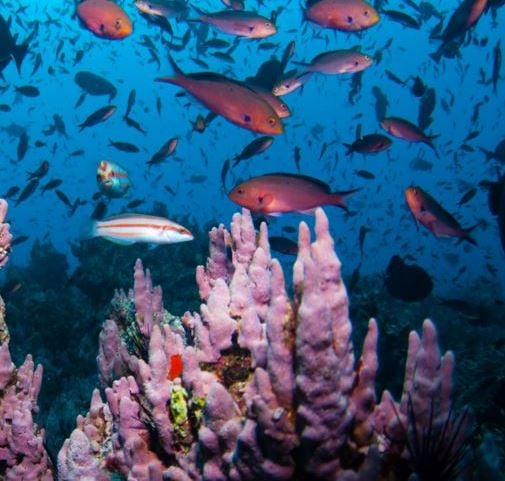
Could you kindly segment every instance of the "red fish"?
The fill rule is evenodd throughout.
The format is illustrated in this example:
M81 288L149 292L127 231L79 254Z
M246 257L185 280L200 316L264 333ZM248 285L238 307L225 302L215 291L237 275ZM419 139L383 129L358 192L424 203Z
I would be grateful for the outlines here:
M419 187L410 187L405 190L407 203L416 221L427 228L437 237L458 237L471 243L477 245L476 241L469 235L473 228L462 228L458 221L439 204L434 198Z
M206 72L190 74L184 74L170 58L171 63L174 70L174 75L167 77L157 78L156 81L170 83L182 87L209 109L239 126L255 132L266 134L280 134L284 131L281 120L271 105L255 92L243 84L234 80L212 72Z
M342 192L332 192L327 184L315 178L299 175L280 173L269 174L252 178L236 186L228 195L233 202L254 212L270 215L277 215L288 212L294 212L311 213L317 206L328 205L335 205L347 210L344 198L360 189L355 189Z
M344 31L359 31L370 27L376 24L380 18L378 12L369 4L363 0L308 0L305 15L307 19L323 27Z
M381 123L382 128L395 137L412 142L421 142L426 144L432 148L436 153L436 149L432 141L439 136L437 135L428 135L423 132L421 128L403 118L397 117L389 117L384 119Z
M89 30L99 37L110 39L121 39L126 37L131 34L133 29L131 20L123 9L110 0L86 0L77 5L77 14L79 18L85 26Z

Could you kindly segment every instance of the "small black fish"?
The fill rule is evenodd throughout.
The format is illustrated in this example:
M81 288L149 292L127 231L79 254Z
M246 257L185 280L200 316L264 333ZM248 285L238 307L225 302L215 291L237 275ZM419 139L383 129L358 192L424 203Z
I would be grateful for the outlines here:
M134 89L133 88L130 92L127 103L127 107L124 117L128 118L134 105L136 100L136 90Z
M20 94L27 97L36 97L40 95L40 92L38 88L34 86L30 85L25 85L23 86L15 87L15 91Z
M355 170L354 173L359 176L365 179L370 180L375 179L376 177L374 174L366 170L362 169L358 170Z
M35 178L40 178L46 175L49 169L49 163L46 159L41 164L35 171L31 172L27 171L28 179L29 180Z
M11 242L11 247L21 244L25 242L29 239L29 237L25 235L21 235L19 236L15 236Z
M100 201L95 207L91 215L91 219L95 220L99 220L103 219L106 213L107 209L107 205L102 201Z
M458 203L458 206L461 206L465 204L471 200L476 194L477 193L477 189L474 187L473 187L463 194L463 195Z
M3 196L2 194L2 198L7 199L12 197L16 195L20 190L21 189L17 186L13 186L8 189L8 190Z
M46 184L41 187L41 195L45 193L46 191L54 189L58 187L62 184L63 181L60 179L53 179L49 181Z
M382 151L386 150L391 147L392 142L390 138L381 134L368 134L356 139L352 144L342 144L348 149L345 155L351 155L355 152L365 154L378 153Z
M18 162L22 160L25 156L28 149L28 146L29 138L26 132L27 131L23 131L19 137L19 141L17 147L17 158Z
M135 145L127 142L118 141L114 141L110 139L109 140L109 146L111 146L123 152L131 153L135 153L140 152L140 148Z
M427 297L431 292L433 288L433 282L430 275L424 269L417 265L413 264L406 264L399 255L393 255L386 270L385 285L387 290L392 297L408 302L412 302L419 301Z
M142 127L139 122L138 122L130 117L125 117L127 116L123 117L123 120L125 120L126 124L131 127L134 128L140 132L144 134L147 134L147 131L144 129Z
M131 201L126 205L127 209L134 209L138 207L144 203L145 201L145 199L136 199Z
M233 160L234 160L233 167L235 167L241 160L245 160L250 158L263 152L271 146L274 140L274 138L270 136L264 136L257 138L252 141L244 147L240 154L236 155Z
M298 251L298 244L291 239L280 236L269 236L269 241L270 247L275 251L287 255L297 255Z
M84 122L79 125L79 132L86 128L96 125L106 120L113 115L117 108L113 105L108 105L99 109L91 114L86 118Z
M19 204L25 200L31 195L32 195L38 186L39 182L39 178L37 177L35 178L34 178L28 182L16 201L15 206L19 205Z
M56 189L55 192L55 193L60 200L70 209L72 208L72 204L66 194L60 190Z

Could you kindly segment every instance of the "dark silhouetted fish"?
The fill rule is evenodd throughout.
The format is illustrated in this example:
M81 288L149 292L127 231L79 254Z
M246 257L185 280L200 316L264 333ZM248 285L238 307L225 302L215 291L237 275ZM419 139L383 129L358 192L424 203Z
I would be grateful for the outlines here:
M394 255L391 259L385 273L385 285L388 292L392 297L408 302L413 302L422 300L430 294L433 288L433 282L430 276L424 269L417 265L413 264L406 264L399 255Z
M352 144L342 144L348 149L345 155L351 155L356 152L366 154L377 153L386 150L391 147L392 141L388 137L380 134L368 134L356 139Z
M17 45L15 37L11 36L9 23L0 15L0 73L4 70L12 60L14 60L19 74L20 73L23 60L28 50L28 41L25 41L22 45Z
M39 178L33 178L33 179L29 181L21 192L17 200L16 201L15 206L19 205L19 204L25 200L30 196L31 196L38 186L39 182Z
M103 77L88 71L80 71L75 74L74 80L80 88L84 90L86 94L96 96L109 95L109 102L116 96L117 90L115 86Z
M86 118L84 122L79 125L79 132L86 128L96 125L106 120L113 115L116 110L116 106L112 105L108 105L99 109L91 114Z

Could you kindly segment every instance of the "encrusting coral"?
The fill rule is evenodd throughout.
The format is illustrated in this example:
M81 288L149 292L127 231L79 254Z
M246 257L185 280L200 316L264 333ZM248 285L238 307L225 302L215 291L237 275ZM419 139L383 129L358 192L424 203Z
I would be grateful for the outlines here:
M347 296L324 210L317 208L314 243L305 222L300 224L298 257L293 268L294 299L288 297L280 262L271 258L266 225L262 225L257 236L248 210L234 216L229 233L222 225L210 231L210 254L206 266L197 269L197 281L202 302L200 313L187 313L180 319L164 311L161 288L153 288L149 271L144 272L140 259L135 265L134 288L127 294L119 290L113 299L111 312L101 331L98 361L101 382L105 388L105 401L95 389L88 415L77 418L77 426L58 454L58 478L63 481L110 480L115 471L131 481L322 480L405 480L415 473L422 480L429 481L420 469L420 459L430 463L433 450L418 448L435 444L447 453L452 469L444 479L453 479L466 455L468 425L466 416L455 420L451 406L453 359L451 352L440 357L434 325L429 321L424 322L422 339L415 332L410 335L402 400L397 404L386 390L378 405L375 396L375 379L378 367L377 348L378 329L375 320L370 320L360 359L354 360Z

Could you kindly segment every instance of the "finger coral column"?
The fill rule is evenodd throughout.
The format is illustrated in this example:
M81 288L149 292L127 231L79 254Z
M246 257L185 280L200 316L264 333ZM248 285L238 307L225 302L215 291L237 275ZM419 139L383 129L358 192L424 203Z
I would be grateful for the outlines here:
M32 358L29 354L18 369L12 362L9 349L9 335L4 317L5 312L3 301L0 297L0 479L7 481L53 481L51 462L44 447L44 430L38 427L32 416L38 412L37 399L41 386L42 376L42 365L35 367ZM0 268L5 265L8 259L12 237L9 228L9 224L4 223L8 205L4 199L0 199Z

